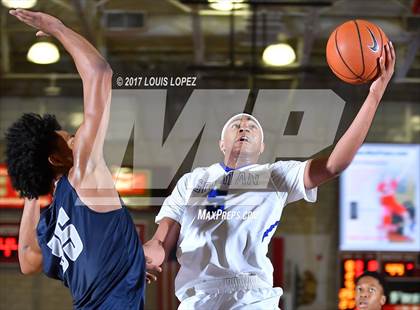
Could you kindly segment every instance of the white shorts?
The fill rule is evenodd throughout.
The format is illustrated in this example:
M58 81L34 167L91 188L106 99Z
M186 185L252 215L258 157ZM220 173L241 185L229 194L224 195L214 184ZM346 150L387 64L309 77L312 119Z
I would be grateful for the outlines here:
M193 310L197 309L202 310L236 310L240 309L249 310L279 310L278 306L280 298L283 293L281 287L273 288L265 282L260 279L255 275L243 275L232 278L208 281L194 286L195 295L182 300L178 310Z

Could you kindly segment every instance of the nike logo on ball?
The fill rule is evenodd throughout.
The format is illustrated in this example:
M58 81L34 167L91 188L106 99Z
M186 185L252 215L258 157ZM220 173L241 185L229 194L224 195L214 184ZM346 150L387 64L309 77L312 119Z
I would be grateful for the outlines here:
M373 42L372 46L368 46L373 52L377 52L378 50L378 44L376 39L374 35L370 29L368 28L367 28L370 34L373 41Z

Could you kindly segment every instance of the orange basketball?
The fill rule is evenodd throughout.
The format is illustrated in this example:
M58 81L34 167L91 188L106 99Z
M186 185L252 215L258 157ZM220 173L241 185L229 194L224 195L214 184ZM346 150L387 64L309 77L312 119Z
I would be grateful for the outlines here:
M379 59L384 52L384 45L388 44L388 39L383 31L376 25L365 20L352 20L344 23L335 29L330 36L326 48L326 56L328 64L335 75L345 82L352 84L358 84L365 83L375 78L380 71L379 63Z

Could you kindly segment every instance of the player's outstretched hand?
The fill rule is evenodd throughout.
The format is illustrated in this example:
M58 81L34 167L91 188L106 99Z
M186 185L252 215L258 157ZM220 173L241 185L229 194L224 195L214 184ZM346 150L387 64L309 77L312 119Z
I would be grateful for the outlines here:
M156 272L161 272L162 270L160 266L164 261L165 257L165 252L161 241L155 239L151 239L143 245L143 248L146 260L146 276L147 284L157 280Z
M379 60L380 70L380 74L371 85L370 92L374 94L377 99L380 100L388 84L392 77L394 70L396 59L395 50L391 41L385 45L385 53L383 53Z
M153 265L160 266L164 262L165 258L165 251L163 247L163 243L159 240L155 239L148 240L143 246L144 253L146 257L147 257L151 260Z
M146 256L145 255L146 263L146 280L149 285L152 281L156 281L157 279L157 275L156 277L155 273L158 272L160 273L162 270L162 268L158 266L154 265L153 266L152 259ZM151 272L156 272L154 273Z
M54 30L63 25L61 21L55 17L45 13L39 12L33 12L28 10L22 9L14 9L9 11L9 13L17 18L21 21L30 26L40 31L36 32L36 36L48 36L53 34Z

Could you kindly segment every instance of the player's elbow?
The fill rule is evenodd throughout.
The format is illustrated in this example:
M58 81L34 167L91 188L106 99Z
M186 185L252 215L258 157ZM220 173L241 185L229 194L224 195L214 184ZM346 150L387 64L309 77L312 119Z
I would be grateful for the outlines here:
M105 79L111 79L112 77L113 72L111 66L104 60L98 60L89 64L88 69L83 72L80 73L82 78L82 80L91 82L92 84L92 81L99 81Z
M91 74L100 75L112 76L113 71L112 70L111 65L110 67L109 63L104 60L100 61L99 61L92 65L90 69Z
M340 175L350 164L351 163L339 163L341 164L327 166L327 170L331 177L336 177Z
M326 172L331 176L329 177L336 177L340 175L351 163L351 160L340 160L329 158L325 164L325 168Z
M25 275L31 275L35 274L35 273L34 269L31 269L26 267L22 265L19 267L21 267L20 269L22 274Z
M18 256L20 269L22 274L26 275L30 275L38 273L42 270L42 255L38 253L32 253L26 249L19 249L18 252Z
M19 260L21 261L19 262L21 273L24 275L32 275L40 272L40 268L27 263L27 262Z

